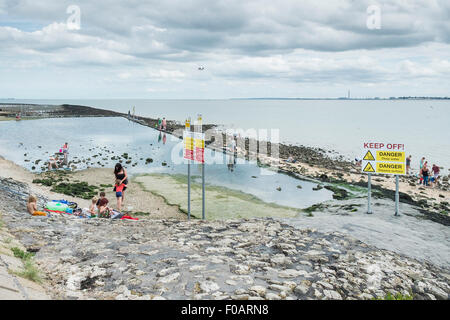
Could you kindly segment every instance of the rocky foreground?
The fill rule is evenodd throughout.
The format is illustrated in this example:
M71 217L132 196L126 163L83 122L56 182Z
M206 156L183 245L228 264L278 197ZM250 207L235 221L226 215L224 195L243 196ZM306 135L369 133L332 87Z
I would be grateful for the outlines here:
M133 221L120 221L101 219L82 219L64 215L49 217L32 217L25 212L25 200L28 195L27 185L4 179L0 187L0 211L4 222L9 231L16 236L29 251L36 252L34 260L38 265L47 284L49 292L54 299L369 299L384 296L388 293L412 294L415 299L448 299L450 291L449 281L450 273L448 268L441 268L367 245L353 238L337 233L321 233L311 229L299 230L271 219L212 221L147 220Z

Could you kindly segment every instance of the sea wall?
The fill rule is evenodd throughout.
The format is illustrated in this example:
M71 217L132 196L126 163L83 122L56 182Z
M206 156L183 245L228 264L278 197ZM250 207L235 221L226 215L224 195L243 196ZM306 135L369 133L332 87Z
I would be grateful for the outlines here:
M189 221L161 220L118 221L103 219L82 219L64 215L57 215L50 217L32 217L25 211L25 203L28 193L28 186L10 179L0 179L0 210L5 227L30 251L36 252L35 260L42 272L53 298L58 299L279 299L369 299L384 296L388 293L412 294L416 299L449 299L449 268L442 268L368 245L348 236L338 233L322 233L312 229L299 230L270 218L215 221L193 220Z

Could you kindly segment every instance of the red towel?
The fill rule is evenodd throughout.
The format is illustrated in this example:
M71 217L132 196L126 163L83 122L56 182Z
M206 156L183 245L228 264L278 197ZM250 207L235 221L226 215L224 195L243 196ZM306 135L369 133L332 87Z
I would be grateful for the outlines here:
M125 219L134 220L140 220L138 218L134 218L128 215L124 215L124 216L119 219L121 220Z

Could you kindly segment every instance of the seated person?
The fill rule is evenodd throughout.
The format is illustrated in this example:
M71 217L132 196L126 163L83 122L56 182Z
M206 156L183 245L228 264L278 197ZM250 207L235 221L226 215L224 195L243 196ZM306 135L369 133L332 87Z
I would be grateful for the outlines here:
M27 209L30 214L34 216L38 216L36 215L42 216L46 216L46 213L38 211L37 208L37 199L34 195L30 195L28 199L27 205Z
M51 170L52 170L53 167L57 168L56 169L60 167L61 166L61 162L60 162L58 157L50 157L49 162L48 169Z
M100 218L110 218L110 214L111 210L108 206L109 201L105 198L101 198L98 203L99 215Z
M83 211L84 214L91 217L92 218L96 217L98 213L98 209L97 204L99 200L97 197L93 197L91 200L91 206L90 204L89 208L84 208Z

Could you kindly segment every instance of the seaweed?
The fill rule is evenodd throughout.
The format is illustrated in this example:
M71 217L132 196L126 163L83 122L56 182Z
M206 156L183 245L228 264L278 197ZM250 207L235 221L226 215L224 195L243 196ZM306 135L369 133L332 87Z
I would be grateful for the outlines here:
M77 197L88 200L95 196L97 192L96 191L97 187L89 185L87 182L81 182L77 183L60 183L54 186L51 190L52 191L75 197Z

